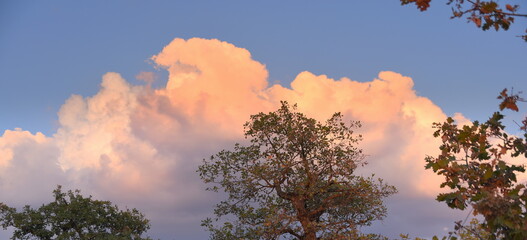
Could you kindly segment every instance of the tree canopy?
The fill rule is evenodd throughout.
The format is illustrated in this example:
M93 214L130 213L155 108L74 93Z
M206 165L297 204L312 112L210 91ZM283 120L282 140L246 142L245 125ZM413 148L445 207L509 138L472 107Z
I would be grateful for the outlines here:
M447 0L447 4L452 6L452 14L451 18L457 18L466 17L469 22L473 22L478 27L485 31L491 29L500 30L498 29L509 30L510 25L514 23L516 17L527 17L527 14L520 14L518 11L520 6L516 4L507 4L500 5L500 3L492 0L488 1L478 0ZM400 0L402 5L415 4L418 9L425 12L430 6L431 0ZM527 42L527 34L520 37Z
M376 235L362 236L357 227L369 225L376 220L382 219L387 213L382 199L395 193L395 187L386 184L380 179L355 175L355 170L366 163L361 149L357 146L362 136L354 134L354 129L360 127L360 122L343 123L341 113L336 113L323 124L296 111L296 106L289 106L286 102L282 102L281 108L274 112L254 114L245 125L245 135L251 142L246 145L236 144L233 151L224 150L204 161L198 171L204 182L211 184L208 190L216 191L223 190L229 197L217 205L214 211L216 218L203 220L203 224L211 233L211 239L357 239L361 236L372 240Z
M437 200L446 203L450 208L463 209L470 205L473 209L474 214L481 214L485 220L482 226L489 234L489 239L505 239L520 240L527 239L527 190L526 185L517 183L517 174L525 172L525 166L509 163L513 158L527 158L527 118L518 125L523 132L523 136L508 135L502 122L504 118L502 111L506 109L518 111L517 103L523 100L517 94L509 93L505 88L497 98L502 100L499 111L494 113L486 122L482 123L475 121L470 125L459 127L452 118L448 118L446 122L433 124L436 129L434 136L442 139L441 152L438 156L428 156L426 168L430 169L446 178L441 187L449 188L451 192L438 194Z
M150 227L149 222L137 209L122 211L108 201L92 200L91 196L86 198L81 195L79 190L73 191L63 192L60 185L53 192L55 200L48 204L42 205L39 209L34 209L27 205L19 212L14 208L9 207L0 202L0 223L3 228L14 227L14 231L11 239L38 239L42 240L55 239L61 239L65 240L72 239L84 239L132 240L150 239L141 237Z

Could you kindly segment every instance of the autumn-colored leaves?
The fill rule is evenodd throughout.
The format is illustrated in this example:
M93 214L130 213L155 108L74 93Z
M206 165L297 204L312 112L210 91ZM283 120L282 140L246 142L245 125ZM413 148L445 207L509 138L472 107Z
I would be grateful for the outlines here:
M451 18L460 18L464 16L468 16L467 19L478 27L485 31L493 28L497 31L500 29L507 30L514 21L516 17L527 17L527 14L522 14L518 13L519 5L505 4L505 9L495 1L484 1L462 0L448 0L447 4L452 6L452 14ZM425 12L430 6L431 0L400 0L402 5L415 4L418 9ZM527 42L527 34L520 37Z
M404 5L412 3L416 3L415 4L419 10L424 11L426 11L430 5L431 0L401 0L401 4Z
M527 220L525 211L527 202L527 186L517 183L516 173L525 172L524 166L520 166L509 163L506 159L521 156L527 157L527 118L521 127L525 133L524 137L510 136L504 131L505 127L502 123L504 115L497 111L489 120L481 124L477 121L459 128L451 117L444 123L435 123L433 127L437 129L433 136L442 138L441 154L436 157L430 156L426 158L426 168L431 169L439 175L445 176L445 180L441 186L450 188L451 192L439 194L436 200L444 202L451 208L464 209L469 205L473 208L475 214L481 214L485 219L484 227L489 233L493 239L527 239ZM524 101L517 95L510 93L505 88L497 98L502 100L499 110L510 109L518 112L517 101Z
M497 98L498 99L502 99L502 101L499 106L500 110L509 109L517 112L519 111L518 107L516 103L519 101L526 101L520 97L519 96L518 94L511 93L509 96L508 91L508 89L504 89L500 94Z

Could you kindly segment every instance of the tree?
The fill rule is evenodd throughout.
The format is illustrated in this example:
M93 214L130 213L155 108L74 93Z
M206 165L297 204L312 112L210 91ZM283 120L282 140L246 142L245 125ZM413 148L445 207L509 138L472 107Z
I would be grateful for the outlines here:
M353 129L361 126L359 122L344 123L340 113L336 113L323 124L296 111L296 105L292 107L283 101L281 108L274 112L254 114L245 125L245 135L251 142L247 145L236 144L233 151L224 150L204 161L198 171L204 182L212 185L208 190L217 191L221 189L228 194L228 199L220 202L214 210L216 218L203 220L203 224L211 233L211 239L303 239L307 240L322 239L368 239L381 238L376 235L361 235L358 231L358 227L367 225L386 216L386 210L382 199L397 192L395 187L385 184L382 180L354 175L356 168L365 164L364 155L356 146L362 137L354 134ZM220 220L224 223L219 228L213 224Z
M488 231L484 228L483 227L477 218L473 218L470 222L468 226L461 225L461 222L457 223L456 226L457 224L456 230L458 231L457 234L458 235L460 240L485 240L490 238L490 235Z
M435 131L434 136L442 139L441 152L438 156L428 156L426 168L430 169L446 178L440 187L448 187L452 192L439 194L437 200L446 203L450 208L464 209L469 205L473 208L474 214L481 214L486 221L481 225L489 234L489 239L527 239L527 187L523 184L518 184L516 174L525 172L525 168L508 162L512 158L527 157L527 117L519 127L523 132L524 136L511 136L505 131L505 127L502 123L504 116L501 111L507 109L518 111L517 102L524 101L516 94L509 94L506 88L500 94L498 98L502 100L499 111L494 113L490 119L483 123L476 121L469 125L458 127L453 118L448 118L446 122L434 124Z
M455 231L450 233L449 237L442 237L441 240L486 240L490 239L489 233L482 225L477 218L473 218L468 225L463 225L460 221L456 223ZM401 240L426 240L418 237L412 239L408 234L400 234ZM439 240L438 236L434 236L431 240Z
M136 209L121 211L109 201L92 200L91 196L86 198L81 195L79 190L72 192L71 190L66 193L62 192L61 186L59 186L53 192L55 200L48 204L43 205L37 209L32 209L30 206L26 205L21 212L4 204L0 203L0 222L5 231L9 226L15 228L11 239L39 239L43 240L52 239L107 239L109 240L150 239L141 237L150 227L148 220Z
M504 4L505 8L496 1L490 0L491 1L473 0L448 0L447 5L453 5L451 18L460 18L464 16L468 16L467 19L478 27L485 31L493 28L497 31L500 29L507 30L514 21L516 17L527 17L527 14L522 14L518 13L519 5ZM402 5L415 4L419 10L426 11L430 6L431 0L400 0ZM527 34L520 37L527 42Z

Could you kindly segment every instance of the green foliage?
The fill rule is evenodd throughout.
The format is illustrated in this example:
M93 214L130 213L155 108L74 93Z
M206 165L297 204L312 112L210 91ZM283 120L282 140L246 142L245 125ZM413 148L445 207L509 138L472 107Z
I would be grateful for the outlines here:
M434 136L442 139L441 152L438 156L428 156L426 168L431 169L439 175L445 176L445 180L440 186L449 188L451 192L439 194L436 200L444 202L451 208L464 209L469 205L474 209L474 214L480 214L486 219L482 226L488 233L488 239L527 239L527 215L526 208L527 196L526 185L517 183L516 173L526 172L524 167L508 163L506 158L527 157L527 117L520 128L525 132L523 136L511 136L506 133L502 121L504 116L501 112L497 112L485 123L474 122L470 125L458 127L452 118L448 118L446 122L434 124L435 131ZM502 100L499 110L508 109L518 111L517 102L523 100L518 95L508 94L507 90L503 90L498 98Z
M461 223L461 221L456 222L455 231L453 232L449 232L449 236L444 236L440 238L435 236L431 239L436 240L486 240L491 239L491 234L485 228L483 224L481 224L477 218L473 218L470 222L468 226ZM412 238L407 234L400 234L401 240L411 240ZM426 240L421 238L416 238L412 240Z
M61 239L65 240L72 239L98 239L117 240L132 239L137 240L150 238L143 238L140 236L150 228L149 221L136 209L121 211L109 201L92 200L91 196L87 198L83 197L78 190L74 191L63 192L60 185L53 192L55 200L48 204L42 205L39 209L34 209L27 205L20 212L0 202L0 223L3 228L11 227L15 228L11 239Z
M245 124L245 135L251 142L246 147L236 143L232 151L224 150L204 161L198 171L205 183L212 184L207 189L213 191L222 190L228 194L228 199L218 203L214 212L217 218L204 220L202 224L211 232L211 239L329 239L384 239L377 235L361 235L357 227L369 225L375 220L381 219L387 214L382 199L396 192L395 188L373 178L354 175L355 168L366 164L361 150L356 147L361 137L353 134L353 129L360 126L359 122L344 123L340 114L336 113L323 124L294 111L296 106L291 107L283 101L281 108L267 114L261 113L251 116L251 121ZM223 223L220 227L216 226L218 222Z
M477 218L473 218L470 222L468 226L463 226L460 222L458 223L457 224L456 230L460 240L482 240L489 239L491 238L490 234L479 221Z
M400 234L401 240L411 240L412 238L407 234ZM421 238L415 237L417 238L412 239L415 240L426 240Z
M519 5L504 4L506 8L502 8L497 1L488 1L456 0L448 0L447 4L452 6L452 14L451 18L459 18L466 16L469 21L474 23L479 28L485 31L492 28L498 31L499 29L508 30L511 24L514 23L515 17L527 17L527 14L518 14ZM418 9L425 12L430 6L431 0L400 0L402 5L415 4ZM523 40L527 41L527 35L521 36Z

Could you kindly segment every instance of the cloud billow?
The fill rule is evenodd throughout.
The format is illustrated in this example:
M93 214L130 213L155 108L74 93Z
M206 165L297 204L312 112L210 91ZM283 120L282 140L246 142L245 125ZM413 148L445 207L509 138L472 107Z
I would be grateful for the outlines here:
M405 201L413 202L417 199L432 199L437 192L440 179L423 168L425 154L436 154L439 143L432 136L431 122L444 120L445 116L441 109L428 99L417 95L413 89L413 80L398 73L386 71L370 82L360 82L345 78L337 80L305 71L299 74L288 87L277 84L269 86L268 73L264 65L252 59L249 51L219 40L194 38L186 40L176 38L158 54L152 57L153 63L169 72L165 88L153 89L149 86L133 86L117 73L108 73L103 76L100 91L92 97L70 96L58 113L60 127L53 136L45 136L41 133L33 134L20 129L6 130L0 138L0 191L4 202L15 205L47 201L55 184L81 189L84 193L125 206L138 208L152 220L152 236L167 239L202 239L207 236L198 221L209 214L219 195L205 192L204 186L195 172L202 159L220 150L232 147L234 143L243 141L243 125L252 114L277 110L282 100L297 104L300 111L320 120L325 120L335 112L342 112L347 120L360 120L364 127L358 131L365 137L361 145L368 157L369 164L361 173L375 175L398 187L400 193L395 202L388 205L402 208L411 207L400 202ZM419 234L419 218L410 210L396 209L397 216L388 218L381 226L399 232L386 232L392 234L407 232ZM443 212L437 205L424 201L420 209L430 208L432 212ZM438 221L429 224L450 224L453 219L438 213ZM409 223L401 224L396 220L415 221L416 229L406 229ZM154 79L152 75L142 73L142 78Z

